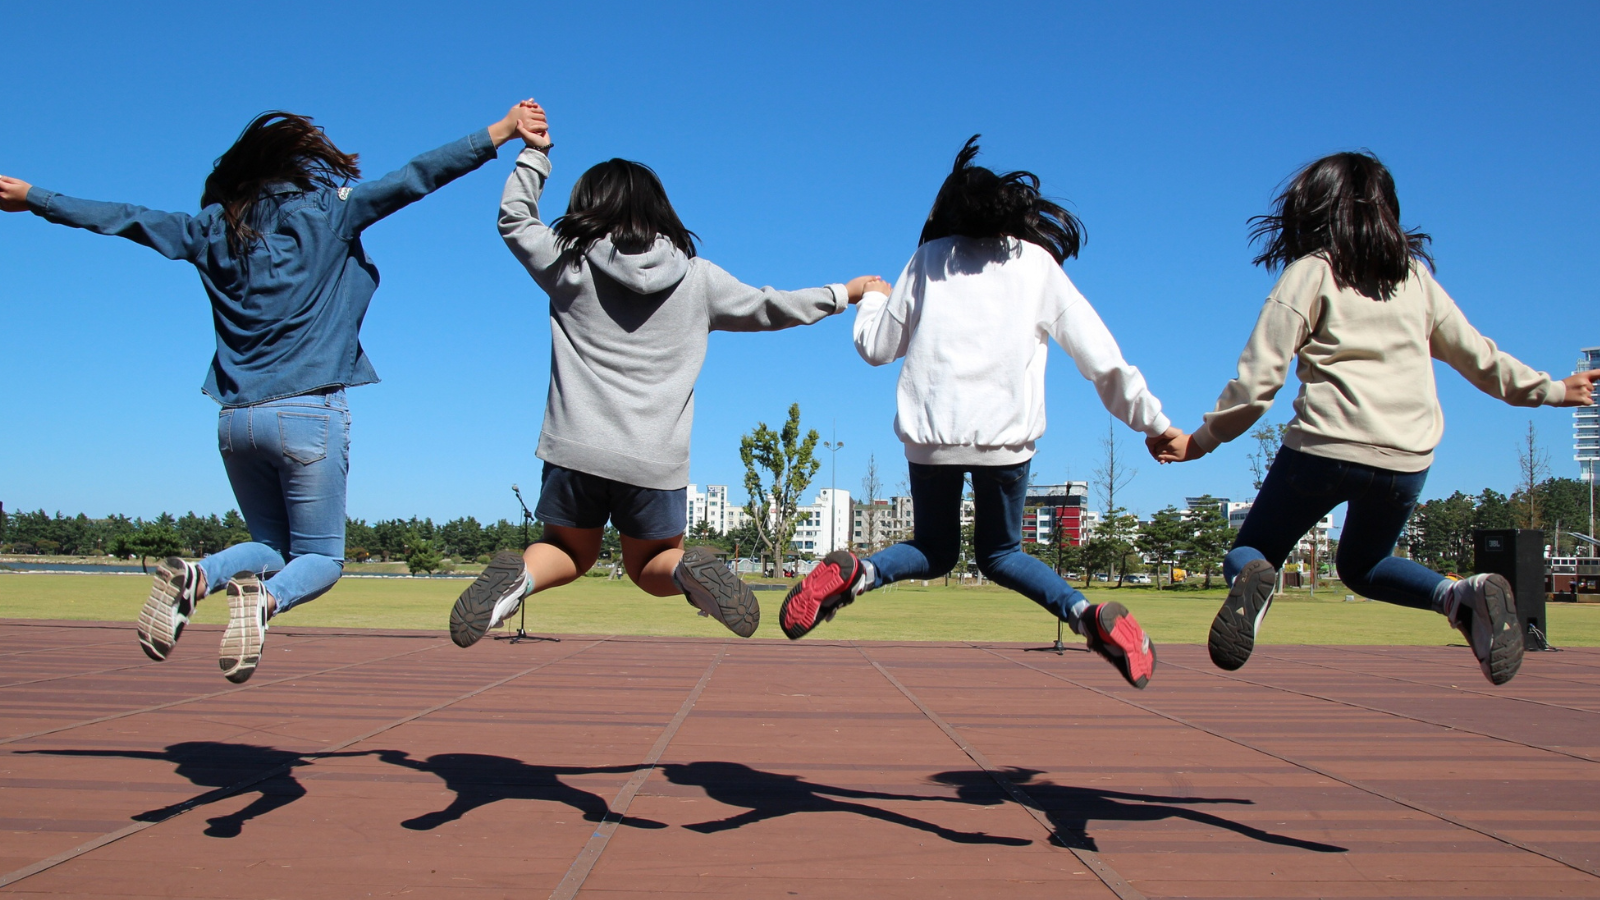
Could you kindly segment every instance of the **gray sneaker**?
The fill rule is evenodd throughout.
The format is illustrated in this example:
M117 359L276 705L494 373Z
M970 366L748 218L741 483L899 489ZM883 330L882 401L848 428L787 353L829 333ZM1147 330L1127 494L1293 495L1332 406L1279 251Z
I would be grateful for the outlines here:
M1270 607L1278 573L1266 560L1252 560L1235 577L1226 600L1214 618L1208 637L1208 648L1211 659L1221 669L1233 671L1242 667L1249 659L1261 624Z
M243 683L250 678L260 661L268 621L274 610L275 602L256 573L240 572L231 579L227 587L230 616L219 650L219 665L227 679L234 683Z
M137 629L139 645L147 656L156 661L163 661L169 656L201 598L199 591L200 573L198 566L176 557L168 557L157 564L157 570L148 598L139 615Z
M1445 606L1445 616L1466 638L1475 655L1486 678L1495 685L1502 685L1510 681L1520 668L1525 648L1513 591L1508 581L1498 574L1483 573L1458 581L1450 586Z
M448 621L451 638L458 646L468 647L480 640L486 632L516 612L525 598L533 591L533 580L526 570L522 554L504 550L496 553L479 577L457 598Z
M713 618L741 637L750 637L758 628L761 609L753 591L724 562L702 547L692 547L686 550L678 567L674 570L673 579L691 603L704 615Z

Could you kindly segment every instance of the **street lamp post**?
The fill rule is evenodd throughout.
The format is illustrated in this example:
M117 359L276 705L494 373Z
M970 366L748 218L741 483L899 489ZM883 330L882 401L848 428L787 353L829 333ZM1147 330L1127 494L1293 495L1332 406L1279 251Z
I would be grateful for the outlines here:
M830 527L829 552L833 552L836 548L836 526L837 522L836 505L836 452L844 446L843 441L834 441L824 441L823 445L831 454L830 491L829 503Z

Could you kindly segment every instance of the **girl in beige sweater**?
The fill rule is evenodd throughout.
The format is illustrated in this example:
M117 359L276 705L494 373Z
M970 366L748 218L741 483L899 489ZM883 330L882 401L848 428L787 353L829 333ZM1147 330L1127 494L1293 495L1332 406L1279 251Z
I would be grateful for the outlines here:
M1480 574L1458 582L1392 553L1424 484L1443 426L1431 360L1442 360L1489 395L1519 406L1590 406L1600 369L1560 380L1522 364L1475 330L1433 276L1428 234L1402 229L1392 175L1371 153L1339 153L1320 159L1300 171L1276 199L1274 213L1254 219L1253 239L1265 242L1254 263L1283 271L1238 362L1238 373L1193 435L1148 440L1152 455L1162 462L1193 460L1246 432L1271 405L1294 359L1302 386L1281 448L1223 566L1231 592L1210 629L1209 653L1219 667L1235 671L1247 661L1276 584L1277 570L1305 533L1342 502L1349 504L1336 561L1341 580L1368 598L1440 612L1466 636L1487 679L1499 685L1512 679L1525 649L1510 584L1500 575Z

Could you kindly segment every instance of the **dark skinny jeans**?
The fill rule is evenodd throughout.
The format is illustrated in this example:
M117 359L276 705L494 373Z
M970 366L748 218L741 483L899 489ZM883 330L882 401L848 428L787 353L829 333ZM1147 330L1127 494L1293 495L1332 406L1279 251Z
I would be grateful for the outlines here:
M1230 585L1247 562L1262 558L1279 569L1302 536L1340 503L1349 503L1336 557L1337 572L1345 585L1363 597L1415 608L1438 609L1436 595L1445 577L1411 560L1391 555L1425 483L1427 472L1403 473L1308 454L1281 446L1232 549L1224 561L1224 577Z
M959 559L961 540L960 514L965 472L971 472L974 504L974 547L979 570L993 582L1030 598L1078 631L1078 617L1087 600L1043 562L1021 551L1021 530L1030 461L1010 466L909 465L914 525L914 539L888 547L868 558L878 572L873 588L897 581L938 577L950 571Z

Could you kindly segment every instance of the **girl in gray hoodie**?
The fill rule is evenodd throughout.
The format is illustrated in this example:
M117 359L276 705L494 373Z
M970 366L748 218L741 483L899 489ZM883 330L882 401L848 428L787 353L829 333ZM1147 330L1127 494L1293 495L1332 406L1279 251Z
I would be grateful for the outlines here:
M748 286L695 253L693 233L684 228L653 171L639 163L614 158L591 168L575 183L566 214L546 225L537 204L551 168L548 130L522 132L525 144L503 194L498 226L507 245L550 299L552 366L546 410L536 455L545 462L536 516L544 525L544 537L520 555L502 550L456 602L450 620L452 639L465 648L515 611L527 595L571 582L595 564L607 520L618 528L627 575L643 590L657 596L685 595L692 604L742 637L751 636L760 621L755 594L721 562L702 548L683 549L694 391L711 331L768 331L817 322L859 300L874 276L794 292Z

